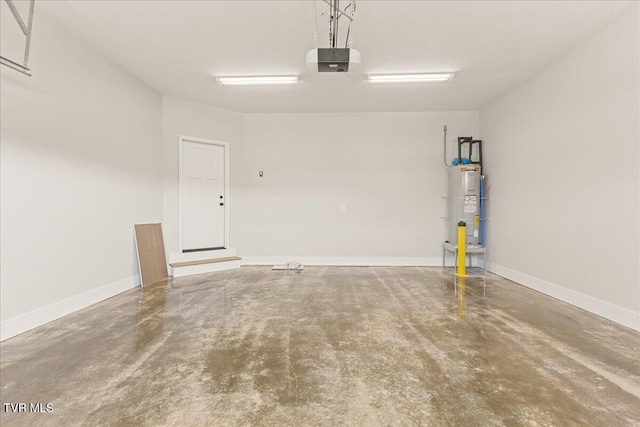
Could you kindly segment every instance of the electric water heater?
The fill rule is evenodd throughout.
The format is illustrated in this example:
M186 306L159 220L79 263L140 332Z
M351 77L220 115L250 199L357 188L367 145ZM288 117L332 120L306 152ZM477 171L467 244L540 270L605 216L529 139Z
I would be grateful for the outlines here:
M485 220L481 217L481 166L478 164L460 164L449 168L448 191L447 199L448 203L447 209L448 233L448 239L450 243L457 244L457 233L458 222L463 221L466 225L466 241L467 245L481 245L481 220Z

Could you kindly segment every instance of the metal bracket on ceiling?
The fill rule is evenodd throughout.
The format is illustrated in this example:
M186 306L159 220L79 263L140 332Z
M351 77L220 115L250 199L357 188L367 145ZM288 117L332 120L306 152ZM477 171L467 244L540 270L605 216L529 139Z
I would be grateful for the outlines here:
M33 23L33 19L35 0L30 0L29 7L28 24L25 23L12 0L4 0L12 13L18 25L25 36L25 40L24 55L22 64L4 57L0 55L0 64L1 64L20 72L26 75L31 76L28 66L28 62L30 50L30 46Z
M349 20L346 35L344 38L345 48L350 48L353 40L353 30L352 28L356 6L356 0L351 0L347 6L343 8L340 7L340 0L320 0L324 3L329 6L329 17L328 26L329 46L331 48L338 48L339 43L338 38L339 20L341 17L345 17ZM318 13L316 3L317 0L312 0L314 20L314 35L315 47L319 49L318 38ZM319 16L323 16L326 12L322 12Z
M339 9L338 8L338 13L337 18L341 18L339 17L344 16L347 18L351 21L353 21L353 17L348 14L345 10ZM325 3L332 7L334 7L333 6L329 0L321 0Z

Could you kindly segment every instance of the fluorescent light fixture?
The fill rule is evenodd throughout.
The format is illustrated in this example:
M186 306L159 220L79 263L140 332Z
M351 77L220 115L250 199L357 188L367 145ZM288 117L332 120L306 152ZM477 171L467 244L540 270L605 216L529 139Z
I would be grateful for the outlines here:
M454 74L452 73L417 73L415 74L397 74L375 75L368 75L368 83L393 83L416 82L448 82L453 78Z
M291 76L253 76L231 77L217 77L216 79L219 84L224 86L229 85L272 85L295 84L299 84L299 76L295 75Z

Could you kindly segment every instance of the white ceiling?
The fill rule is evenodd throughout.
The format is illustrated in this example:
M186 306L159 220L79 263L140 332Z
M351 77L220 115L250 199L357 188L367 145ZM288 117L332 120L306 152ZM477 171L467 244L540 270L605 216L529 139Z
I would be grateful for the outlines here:
M314 21L311 1L90 1L40 2L36 9L51 15L114 61L161 93L240 112L308 112L476 110L531 76L538 70L597 32L633 7L637 7L637 2L589 1L500 1L496 2L444 1L358 1L354 25L353 47L362 53L362 66L354 84L346 75L309 72L305 66L305 53L314 47ZM362 81L366 73L432 72L453 70L457 76L447 84L370 85ZM250 87L220 87L215 80L215 75L250 75L255 74L302 74L302 83L296 86ZM37 21L32 42L37 44ZM318 35L323 42L328 36L323 33Z

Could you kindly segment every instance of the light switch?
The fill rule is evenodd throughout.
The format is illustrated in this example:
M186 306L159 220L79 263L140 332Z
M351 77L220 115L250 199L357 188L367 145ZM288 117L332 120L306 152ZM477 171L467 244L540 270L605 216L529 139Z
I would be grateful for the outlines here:
M345 204L341 204L340 206L340 210L341 212L345 212L346 210L346 206Z

